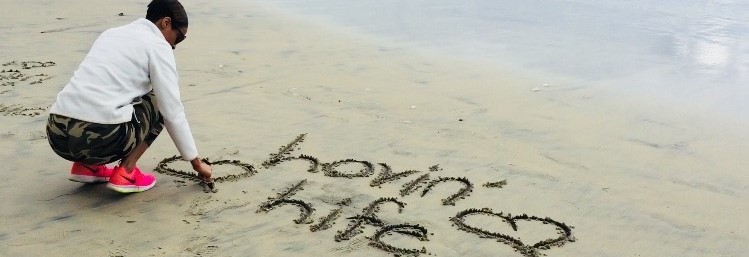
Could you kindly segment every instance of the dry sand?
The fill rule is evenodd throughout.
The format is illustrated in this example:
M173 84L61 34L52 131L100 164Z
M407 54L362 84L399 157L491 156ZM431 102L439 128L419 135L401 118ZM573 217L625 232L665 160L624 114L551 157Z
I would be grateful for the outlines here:
M467 215L466 225L517 239L527 246L546 239L561 238L563 245L529 252L551 256L746 256L749 246L749 178L746 174L749 125L736 118L703 113L599 85L580 86L560 78L536 77L473 60L464 60L418 50L292 17L258 3L239 1L184 1L192 21L187 40L176 49L183 98L201 154L213 160L236 160L255 166L255 175L217 184L219 192L207 193L193 180L157 173L159 181L149 192L120 196L101 185L81 185L67 180L70 164L49 150L44 131L48 108L100 32L144 16L146 1L4 1L0 10L0 60L5 77L0 82L0 158L4 170L0 186L0 256L393 256L369 244L378 238L393 247L421 249L434 256L524 256L509 244L458 229L451 219L463 210L489 208L504 215ZM465 186L453 181L438 184L422 197L426 184L407 196L399 195L404 185L427 173L431 182L441 177L466 178L473 186L470 196L445 206L441 201ZM291 203L260 212L267 199L306 179L305 186L287 199L303 200L314 208L306 223L296 224L301 208ZM322 165L308 173L309 161L291 160L267 168L261 165L273 153L306 132L305 140L295 145L289 156L309 155L318 158ZM167 136L163 134L138 165L148 171L177 151ZM414 174L374 187L369 184L384 171L380 163L388 164L394 173L415 170ZM571 227L570 237L539 220L511 219L509 213L548 217ZM330 164L348 158L372 163L374 174L351 178L334 177L330 170L353 175L361 171L362 163ZM419 224L428 233L413 228L375 238L376 231L388 228L375 221L391 224ZM406 204L400 213L396 203L383 203L375 216L365 209L371 202L386 196ZM309 230L332 212L340 214L329 229ZM216 177L244 172L238 166L215 165ZM343 233L358 214L363 225L363 233ZM184 162L169 163L171 169L190 170ZM502 188L485 188L484 183L506 181ZM28 67L51 61L55 63L23 70L25 60ZM418 234L427 235L428 242L415 239ZM517 232L511 228L510 219L518 225ZM336 205L350 197L349 205Z

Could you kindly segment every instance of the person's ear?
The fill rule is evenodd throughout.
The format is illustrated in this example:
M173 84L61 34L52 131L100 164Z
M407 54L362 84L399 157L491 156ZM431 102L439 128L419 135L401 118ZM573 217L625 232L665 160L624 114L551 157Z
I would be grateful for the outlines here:
M169 17L165 17L160 20L161 29L169 28L171 25L171 18Z

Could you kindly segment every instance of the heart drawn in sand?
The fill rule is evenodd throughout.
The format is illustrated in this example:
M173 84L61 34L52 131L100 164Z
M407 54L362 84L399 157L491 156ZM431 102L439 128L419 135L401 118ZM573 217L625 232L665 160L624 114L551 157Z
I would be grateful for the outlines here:
M539 256L538 250L544 249L548 249L552 246L561 246L567 242L571 242L575 240L571 233L571 228L565 224L554 220L548 217L544 218L533 216L529 216L525 214L514 216L510 214L496 213L487 208L481 209L472 208L458 213L458 214L450 220L461 230L478 235L483 238L490 238L495 239L503 243L510 245L525 256ZM502 233L489 231L469 225L465 223L465 218L474 215L483 215L500 218L504 222L509 224L514 231L518 231L517 221L521 220L543 222L541 223L553 226L558 232L558 236L554 237L531 244L526 243L517 238Z
M236 181L240 179L249 177L257 173L256 169L251 164L247 164L237 160L220 160L212 161L206 158L207 159L201 159L206 163L212 166L227 165L239 166L242 170L241 173L222 175L224 176L213 177L214 182ZM170 164L182 158L178 156L174 156L165 159L160 162L154 170L155 172L183 178L198 182L202 182L202 179L198 177L195 172L188 172L181 170L174 169L169 167Z

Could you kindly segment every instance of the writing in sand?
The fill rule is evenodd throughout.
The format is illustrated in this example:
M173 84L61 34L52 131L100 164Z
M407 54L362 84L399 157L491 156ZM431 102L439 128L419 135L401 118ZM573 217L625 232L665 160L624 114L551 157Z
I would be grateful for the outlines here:
M306 155L292 156L291 152L304 140L306 134L301 134L288 144L283 146L258 167L236 160L204 160L211 165L233 165L241 168L242 173L214 177L213 182L206 183L192 173L170 168L169 164L179 160L178 156L169 157L160 162L156 169L157 172L199 182L203 185L206 192L218 192L213 183L231 182L250 178L261 170L271 168L283 162L298 160L309 162L308 173L321 173L326 177L341 178L372 178L369 185L373 187L379 187L384 184L410 179L402 184L399 195L394 197L384 197L374 200L361 210L360 214L345 218L349 221L346 227L336 232L333 238L336 242L349 240L363 233L363 228L368 225L376 229L373 235L366 237L372 247L400 256L415 256L431 253L424 247L406 247L397 245L404 240L386 240L387 237L409 238L426 241L436 232L422 225L414 223L392 224L377 215L382 205L393 205L401 215L406 207L405 196L419 192L422 197L426 195L436 187L445 183L457 183L462 186L458 191L441 200L441 204L453 206L458 202L469 197L475 186L467 177L431 177L440 169L438 165L431 166L428 172L413 170L396 172L386 163L374 164L368 161L348 159L325 163L312 156ZM465 232L467 237L476 237L493 240L513 248L516 252L529 257L542 255L541 251L555 246L559 247L576 240L572 234L572 227L548 217L541 217L524 214L520 215L498 212L488 208L468 208L457 213L449 219L453 227ZM309 230L314 233L332 228L334 222L341 217L344 209L350 206L352 198L347 198L335 204L336 208L324 214L315 222L315 210L310 202L294 198L309 183L306 178L290 185L258 206L257 213L267 213L281 206L290 205L299 207L300 215L292 221L298 224L310 224ZM477 225L471 225L469 218L473 216L480 216L485 219L506 224L514 231L519 231L518 221L537 222L556 229L556 234L537 242L527 242L501 232L489 231ZM506 184L506 180L482 184L486 188L501 188ZM350 172L351 165L362 166L358 171ZM341 171L342 165L347 165L348 169ZM380 172L375 176L376 166Z

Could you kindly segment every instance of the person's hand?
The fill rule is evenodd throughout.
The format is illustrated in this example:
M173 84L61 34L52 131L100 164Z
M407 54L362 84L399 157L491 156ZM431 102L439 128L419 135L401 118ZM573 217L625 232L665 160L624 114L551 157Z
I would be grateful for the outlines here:
M197 157L191 161L192 166L194 170L198 173L198 177L202 179L207 182L211 181L212 170L211 166L210 166L204 162L198 157Z

